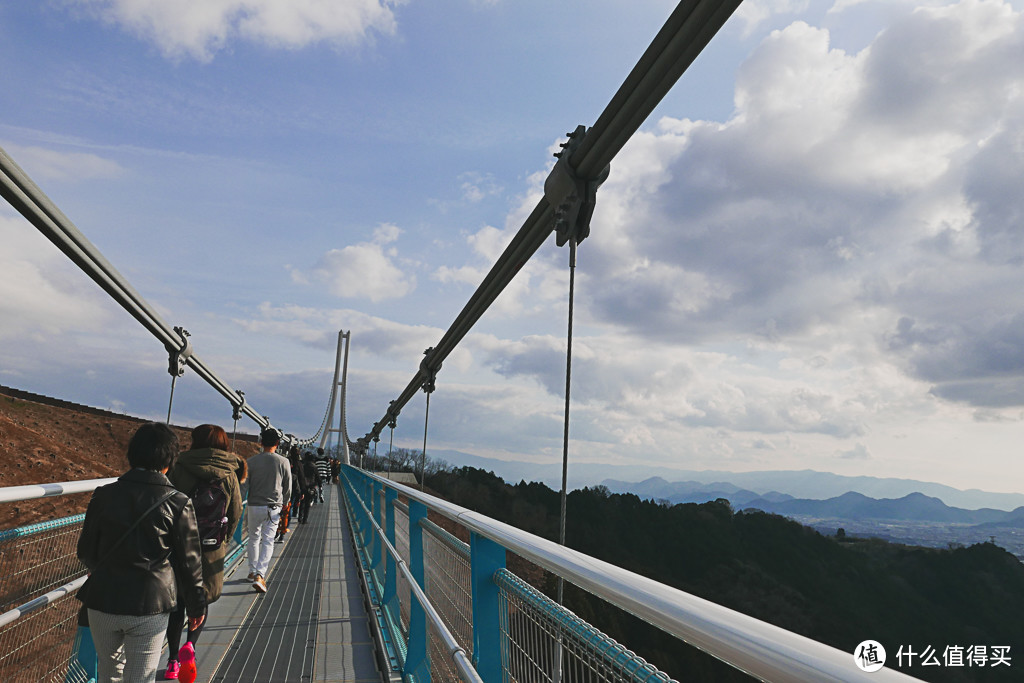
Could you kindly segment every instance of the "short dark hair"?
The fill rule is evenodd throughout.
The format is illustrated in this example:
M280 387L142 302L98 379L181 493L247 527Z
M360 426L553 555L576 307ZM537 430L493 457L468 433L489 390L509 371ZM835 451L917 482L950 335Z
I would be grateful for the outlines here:
M317 454L319 455L323 455L324 453L325 452L323 447L318 447L317 450Z
M216 425L210 424L203 424L194 428L191 433L192 439L191 449L195 450L203 448L212 448L226 451L230 450L230 442L224 429Z
M261 433L260 442L263 447L270 447L279 445L280 441L280 436L276 430L270 429L266 429Z
M172 465L179 450L178 436L166 425L161 423L148 423L141 426L132 437L129 443L127 455L129 463L133 468L140 468L157 471Z

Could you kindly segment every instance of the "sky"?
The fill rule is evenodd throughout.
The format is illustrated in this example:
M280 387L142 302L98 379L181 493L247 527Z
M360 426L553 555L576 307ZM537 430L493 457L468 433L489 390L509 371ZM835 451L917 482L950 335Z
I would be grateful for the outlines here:
M1024 0L746 0L614 161L598 196L591 235L578 247L569 461L735 471L804 469L938 482L957 487L1024 493L1024 107ZM585 5L544 0L82 0L0 1L0 144L168 322L188 329L197 356L278 427L305 438L318 430L328 404L338 330L351 331L347 423L353 439L365 433L414 376L425 348L435 345L539 199L559 141L579 124L592 125L675 6L666 0L594 0ZM165 419L171 387L164 348L5 202L0 208L0 384L153 419ZM427 447L537 463L561 462L569 255L550 238L444 364L431 399ZM174 389L173 421L233 426L228 403L189 370ZM422 448L425 402L422 393L402 411L393 445Z

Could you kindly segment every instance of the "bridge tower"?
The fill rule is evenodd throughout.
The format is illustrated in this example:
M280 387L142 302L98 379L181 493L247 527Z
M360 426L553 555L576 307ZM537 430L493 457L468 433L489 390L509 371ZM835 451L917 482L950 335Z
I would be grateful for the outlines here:
M321 437L320 446L325 448L330 439L330 434L337 434L338 442L342 456L341 460L346 465L350 464L350 453L345 418L347 378L347 370L351 331L347 332L339 329L335 370L326 427ZM337 427L333 426L336 406L338 411Z

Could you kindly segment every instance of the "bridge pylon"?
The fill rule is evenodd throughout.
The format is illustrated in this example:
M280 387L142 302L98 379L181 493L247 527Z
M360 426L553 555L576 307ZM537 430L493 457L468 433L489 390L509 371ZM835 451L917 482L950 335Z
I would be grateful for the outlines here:
M337 434L341 455L341 460L345 465L350 465L350 451L345 419L346 394L347 382L347 370L351 331L347 332L339 329L335 371L332 386L330 405L325 429L321 436L320 446L325 447L329 443L331 434ZM337 406L337 423L334 419Z

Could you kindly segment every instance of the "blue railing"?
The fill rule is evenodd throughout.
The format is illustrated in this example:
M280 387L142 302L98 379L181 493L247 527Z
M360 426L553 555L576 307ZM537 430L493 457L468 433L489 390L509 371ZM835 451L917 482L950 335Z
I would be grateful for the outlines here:
M471 680L452 665L458 654L449 641L470 657L476 673L485 683L520 681L559 683L569 680L664 681L668 676L527 584L505 567L509 553L520 557L758 679L766 681L856 681L891 682L916 680L888 668L870 674L857 668L853 655L686 593L379 476L346 465L342 471L353 532L380 622L399 646L400 672L405 680ZM468 544L426 520L429 511L452 522L469 538ZM403 598L401 580L406 574L423 595L426 605L413 595ZM444 571L432 572L433 565L446 566ZM407 529L407 542L398 531Z

